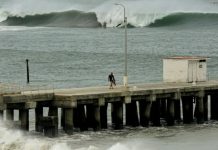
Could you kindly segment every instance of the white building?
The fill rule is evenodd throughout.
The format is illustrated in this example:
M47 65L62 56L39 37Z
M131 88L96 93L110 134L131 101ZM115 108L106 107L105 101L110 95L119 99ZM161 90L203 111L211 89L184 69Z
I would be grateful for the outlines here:
M206 64L207 58L205 57L197 57L185 56L183 57L171 57L163 59L163 78L164 82L199 82L206 81L207 79L207 62Z

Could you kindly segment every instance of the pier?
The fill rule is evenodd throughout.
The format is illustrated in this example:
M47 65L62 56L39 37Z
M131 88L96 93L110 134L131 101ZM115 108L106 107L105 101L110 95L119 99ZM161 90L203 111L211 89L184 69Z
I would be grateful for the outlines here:
M99 130L108 128L108 122L111 122L113 129L121 129L125 126L129 126L133 127L140 126L145 127L166 125L171 126L180 123L189 124L194 122L201 124L210 119L214 120L218 120L218 81L205 81L207 82L187 83L166 83L144 84L130 85L127 87L117 85L114 89L109 89L109 86L66 89L61 89L30 91L5 92L1 91L0 100L0 111L1 119L14 123L14 110L19 110L19 123L20 129L27 131L29 130L29 110L32 109L35 111L35 131L39 132L43 132L45 136L52 137L58 136L59 124L61 124L61 128L68 134L72 134L75 129L82 131L91 130L97 131ZM43 115L43 109L45 106L49 109L47 117ZM111 120L109 120L108 113L111 115ZM210 108L210 115L208 115L208 108ZM61 109L61 114L59 114L58 108ZM207 105L211 103L211 107Z

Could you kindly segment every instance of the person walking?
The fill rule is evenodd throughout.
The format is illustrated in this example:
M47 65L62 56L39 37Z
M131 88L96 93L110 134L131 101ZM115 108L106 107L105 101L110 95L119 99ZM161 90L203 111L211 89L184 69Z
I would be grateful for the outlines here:
M109 89L113 89L113 85L116 86L116 82L115 78L113 74L113 73L112 71L110 75L109 73L108 80L110 82L110 86Z

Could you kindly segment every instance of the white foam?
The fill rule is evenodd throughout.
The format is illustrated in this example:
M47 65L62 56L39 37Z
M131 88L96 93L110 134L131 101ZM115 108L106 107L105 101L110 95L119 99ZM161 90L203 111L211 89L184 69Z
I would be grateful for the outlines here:
M218 11L217 6L207 1L201 0L182 0L184 1L178 0L152 0L154 1L147 0L127 1L121 0L123 1L119 1L119 3L124 5L126 9L126 15L128 19L128 23L138 27L142 27L147 25L153 22L157 19L160 19L170 14L175 13L195 12L198 13L217 13ZM100 23L106 22L108 27L113 27L123 22L123 16L124 12L122 7L115 5L116 1L111 0L109 1L105 1L105 3L98 6L97 5L95 9L91 10L97 13L97 16Z
M70 150L70 147L65 143L54 143L55 141L46 140L46 138L40 138L29 136L31 135L25 136L21 131L15 130L11 130L7 129L0 121L0 150Z

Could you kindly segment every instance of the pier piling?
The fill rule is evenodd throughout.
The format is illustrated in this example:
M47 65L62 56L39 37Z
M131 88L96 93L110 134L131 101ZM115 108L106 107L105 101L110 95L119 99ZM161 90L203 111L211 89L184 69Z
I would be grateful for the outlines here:
M68 134L73 134L73 108L65 108L64 111L64 120L65 118L64 123L65 123L64 126L64 131Z
M151 109L152 103L151 101L139 101L140 113L140 125L144 127L148 127L149 126L150 116Z
M189 124L193 122L193 96L184 96L182 97L183 113L183 123L185 124Z
M175 108L174 103L175 101L172 99L168 99L167 102L167 125L170 126L174 125L175 111L173 110L175 110L174 106Z

